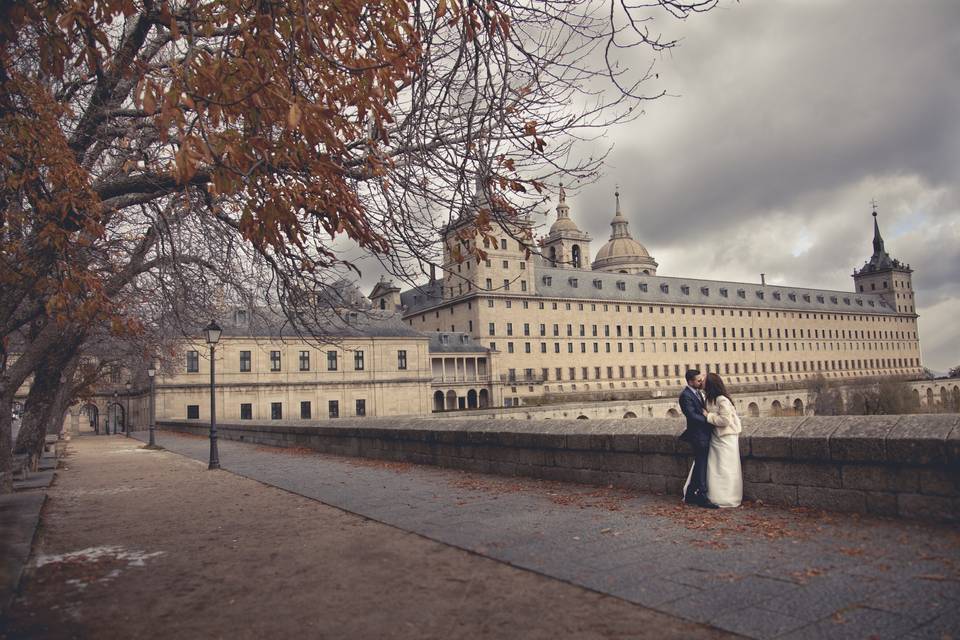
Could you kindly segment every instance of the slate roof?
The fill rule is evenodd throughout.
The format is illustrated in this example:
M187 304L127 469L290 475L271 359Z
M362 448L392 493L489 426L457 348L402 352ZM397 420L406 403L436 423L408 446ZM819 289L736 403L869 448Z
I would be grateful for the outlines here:
M433 332L425 334L430 337L429 350L430 353L476 353L481 352L486 353L490 351L489 348L483 346L478 342L474 341L467 333L461 332Z
M351 314L347 312L341 317L332 317L317 325L313 332L317 337L344 338L400 337L419 338L427 338L425 334L415 330L402 321L399 315L395 312L371 309ZM248 311L246 319L241 318L235 311L232 318L220 321L224 337L262 337L297 338L300 334L293 328L288 320L279 314L259 309L252 313Z

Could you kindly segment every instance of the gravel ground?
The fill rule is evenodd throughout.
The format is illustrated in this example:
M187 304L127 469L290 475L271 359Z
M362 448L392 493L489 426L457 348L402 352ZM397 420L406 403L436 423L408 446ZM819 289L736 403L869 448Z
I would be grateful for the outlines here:
M0 624L1 638L278 638L298 636L325 638L720 638L728 634L442 544L225 471L208 472L204 464L167 452L146 451L139 442L117 436L74 438L48 497L28 569L8 619Z

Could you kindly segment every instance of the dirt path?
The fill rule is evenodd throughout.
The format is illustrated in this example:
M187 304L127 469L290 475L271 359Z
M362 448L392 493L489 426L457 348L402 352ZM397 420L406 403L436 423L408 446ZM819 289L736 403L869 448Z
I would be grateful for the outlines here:
M0 624L2 638L279 638L299 636L323 638L719 638L726 634L453 548L226 472L209 472L197 462L170 453L143 451L140 443L119 437L75 438L49 495L28 571L8 620Z

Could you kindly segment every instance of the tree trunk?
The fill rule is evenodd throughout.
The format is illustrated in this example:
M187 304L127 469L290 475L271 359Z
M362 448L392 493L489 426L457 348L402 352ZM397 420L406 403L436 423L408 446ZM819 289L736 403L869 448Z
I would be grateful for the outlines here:
M69 406L71 392L70 383L60 383L61 374L71 379L77 360L61 350L56 356L46 359L37 367L26 402L21 426L14 449L14 454L27 453L30 457L31 470L36 470L43 451L46 435L57 419L62 421L64 413Z
M13 489L12 469L13 465L12 436L12 408L14 396L16 389L10 390L4 389L0 394L0 494L12 493Z

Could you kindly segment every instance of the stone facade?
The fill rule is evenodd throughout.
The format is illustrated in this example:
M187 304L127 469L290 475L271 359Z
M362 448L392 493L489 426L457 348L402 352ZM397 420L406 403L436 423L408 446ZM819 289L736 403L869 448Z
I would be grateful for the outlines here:
M520 220L494 230L495 240L470 234L470 215L462 216L444 232L444 275L421 287L400 294L401 311L410 328L423 332L463 331L493 350L504 382L504 404L516 405L548 394L640 389L661 390L672 395L684 382L685 368L720 372L730 384L765 386L801 381L819 375L839 380L869 377L918 377L922 371L919 339L909 267L881 256L854 274L856 291L815 290L783 285L742 283L659 276L653 267L640 271L652 259L645 250L617 256L615 246L604 255L600 271L574 267L567 258L569 241L577 232L564 201L543 246L565 260L544 259L527 253L524 237L531 225ZM628 236L619 202L613 225L622 245ZM876 226L874 248L886 254ZM615 272L609 272L621 260L634 261ZM487 258L479 259L475 251L482 250Z

